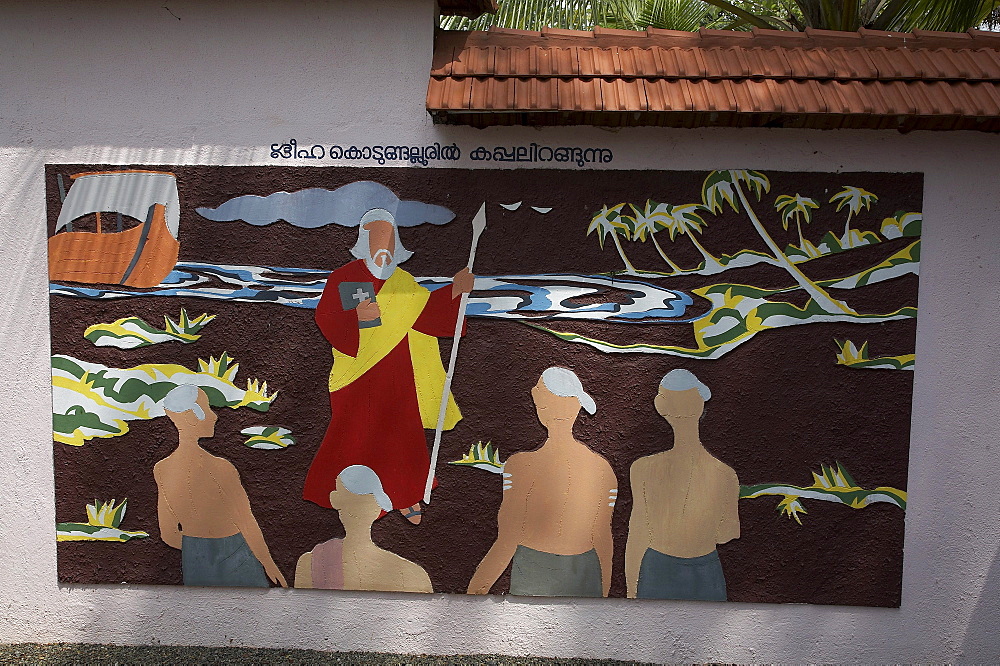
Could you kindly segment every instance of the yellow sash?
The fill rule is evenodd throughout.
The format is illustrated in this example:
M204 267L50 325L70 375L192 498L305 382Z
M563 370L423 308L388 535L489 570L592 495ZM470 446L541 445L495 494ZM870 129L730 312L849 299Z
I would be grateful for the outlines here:
M376 298L381 310L381 326L359 329L359 343L357 356L353 357L332 348L334 362L329 377L329 392L335 392L356 380L380 361L406 337L408 341L423 428L436 428L446 373L443 367L437 338L412 330L413 325L423 310L431 293L416 282L412 275L398 267L383 285ZM450 391L444 428L451 430L461 418L461 413Z

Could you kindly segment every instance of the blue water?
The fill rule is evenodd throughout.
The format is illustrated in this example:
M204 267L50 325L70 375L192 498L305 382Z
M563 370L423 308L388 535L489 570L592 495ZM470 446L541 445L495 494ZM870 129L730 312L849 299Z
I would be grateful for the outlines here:
M631 323L684 322L686 309L693 301L688 294L658 286L655 281L638 278L575 274L551 274L545 275L476 276L476 291L469 299L468 316L495 319L532 320L571 319ZM199 262L180 262L158 288L140 291L125 287L104 289L80 285L50 284L50 294L97 299L114 299L142 296L191 297L254 303L269 303L298 308L315 309L330 272L324 270L211 264ZM450 278L417 278L430 291L450 284ZM581 297L594 302L584 304L572 301Z

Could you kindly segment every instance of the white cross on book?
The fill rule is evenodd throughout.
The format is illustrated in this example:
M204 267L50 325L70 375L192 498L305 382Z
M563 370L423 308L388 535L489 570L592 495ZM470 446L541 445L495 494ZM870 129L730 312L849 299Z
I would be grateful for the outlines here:
M358 301L359 305L363 301L370 298L367 292L363 290L363 289L359 287L356 292L352 295L354 299Z

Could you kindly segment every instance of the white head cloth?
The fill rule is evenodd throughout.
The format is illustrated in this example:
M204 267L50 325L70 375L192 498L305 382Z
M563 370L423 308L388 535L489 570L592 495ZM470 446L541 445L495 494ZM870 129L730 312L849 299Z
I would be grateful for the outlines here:
M359 495L369 494L373 495L379 507L386 512L392 511L392 502L384 491L378 475L369 467L362 465L353 465L344 469L338 476L345 489L354 494Z
M193 411L199 420L204 420L206 417L205 413L201 406L197 404L198 392L198 387L190 384L180 384L166 394L163 400L163 406L165 410L176 413L182 413L188 411Z
M573 371L562 367L550 367L542 373L541 378L544 385L554 395L562 397L574 397L578 399L582 408L590 414L594 414L596 410L596 404L593 398L585 391L579 378Z
M683 391L696 388L703 400L707 402L711 397L711 390L703 383L691 372L685 369L674 369L667 373L662 379L659 385L663 388L672 391Z

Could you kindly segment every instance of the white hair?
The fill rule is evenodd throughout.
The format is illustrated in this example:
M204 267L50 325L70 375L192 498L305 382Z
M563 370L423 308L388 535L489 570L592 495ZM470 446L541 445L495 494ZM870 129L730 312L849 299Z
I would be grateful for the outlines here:
M590 414L596 413L596 404L593 398L584 390L580 379L573 371L562 367L550 367L542 373L541 378L544 385L552 394L561 397L576 397L582 408Z
M693 388L697 389L702 399L707 402L711 397L711 392L709 388L694 375L691 371L684 369L674 369L667 373L662 379L659 385L661 388L672 391L682 391L689 390Z
M369 467L362 465L353 465L344 469L338 476L345 489L356 495L373 495L379 507L386 512L392 511L392 502L383 489L382 484L377 474Z
M191 384L180 384L166 394L163 400L163 405L164 409L175 413L181 413L192 410L199 420L204 420L206 417L205 413L201 406L197 404L199 387Z
M394 215L386 209L377 208L368 211L361 218L359 224L359 237L355 245L351 248L350 252L354 257L364 260L369 269L377 277L381 277L382 270L374 264L370 253L369 230L364 227L369 221L382 220L389 222L393 228L395 244L391 262L387 267L393 269L411 257L413 253L405 248L401 242Z

